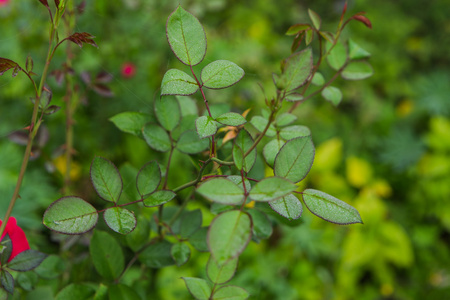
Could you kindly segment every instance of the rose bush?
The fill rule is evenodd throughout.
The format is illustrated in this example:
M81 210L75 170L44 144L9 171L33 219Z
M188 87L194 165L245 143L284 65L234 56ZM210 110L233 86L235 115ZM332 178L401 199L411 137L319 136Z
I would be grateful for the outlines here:
M30 249L26 236L23 230L17 225L17 221L14 217L10 217L8 221L6 226L5 231L2 235L1 239L3 239L6 234L8 234L11 240L12 244L12 252L8 262L12 260L15 256L24 251ZM0 219L0 226L2 225L2 221Z

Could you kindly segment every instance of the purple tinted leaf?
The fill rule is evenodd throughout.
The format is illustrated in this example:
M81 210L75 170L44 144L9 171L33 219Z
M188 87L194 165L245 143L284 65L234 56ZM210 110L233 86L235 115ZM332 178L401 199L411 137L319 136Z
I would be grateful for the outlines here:
M48 8L49 8L49 6L47 0L39 0L42 4Z
M310 24L295 24L290 27L286 33L286 35L295 35L312 27L311 26Z
M34 65L33 58L32 60L31 56L28 56L26 60L26 69L29 74L33 69Z
M15 62L11 60L5 58L1 58L0 56L0 76L4 74L4 73L10 69L15 68L19 65ZM13 76L14 78L14 75Z
M77 11L79 15L80 14L84 13L84 12L86 5L86 1L83 0L77 7Z
M59 0L54 0L55 5L58 9L60 2Z
M98 94L105 97L113 97L114 95L114 94L110 89L110 88L102 84L94 84L93 86L92 84L92 89Z
M55 70L50 73L50 75L54 77L58 85L61 85L63 81L64 77L64 75L63 71L62 71L58 69L59 70Z
M16 131L8 135L9 140L19 145L26 145L28 142L28 135L26 132L22 131Z
M17 76L18 73L21 69L18 64L17 64L14 69L12 74L12 78L13 77Z
M349 20L353 20L351 19L358 21L362 23L367 27L371 29L372 29L372 25L370 20L366 17L362 15L366 13L364 12L360 12L349 18Z
M296 36L292 44L291 49L291 53L293 53L297 50L301 43L303 39L305 34L304 33L303 31L302 33Z
M67 39L73 42L79 46L81 48L83 45L83 43L86 43L98 48L98 45L94 42L93 38L95 38L95 37L88 33L84 32L82 33L75 33L68 37Z
M80 76L84 83L88 85L92 84L91 83L91 78L90 74L86 71L82 71Z
M55 113L61 109L61 107L54 105L49 106L45 111L44 114L46 115L50 115Z
M98 73L95 80L96 83L109 83L113 79L113 75L105 71L102 71Z
M52 97L52 91L46 86L44 86L42 92L40 100L40 107L46 107L51 103Z

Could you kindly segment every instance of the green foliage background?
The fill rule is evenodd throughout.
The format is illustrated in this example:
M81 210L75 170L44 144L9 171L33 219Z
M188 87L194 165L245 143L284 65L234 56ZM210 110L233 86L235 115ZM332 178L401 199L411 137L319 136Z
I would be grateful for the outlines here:
M373 25L371 32L360 23L351 23L344 32L372 54L370 61L375 71L374 76L361 82L336 82L344 96L343 102L336 108L318 96L303 104L296 112L302 123L310 127L317 147L316 159L304 186L326 191L356 207L365 225L341 226L329 224L305 211L300 221L277 226L271 238L258 244L252 243L241 257L237 275L231 283L245 287L255 299L444 299L450 295L450 200L450 68L450 8L446 0L422 1L381 1L349 0L348 15L365 10ZM108 119L122 111L140 111L153 114L153 101L158 101L160 81L166 69L181 66L169 49L164 28L167 16L180 3L201 20L208 38L207 63L219 59L229 59L246 71L244 79L232 88L208 94L212 104L226 103L239 113L251 107L250 117L259 112L265 101L257 83L264 85L267 95L273 95L271 73L279 70L279 61L290 54L291 39L283 34L290 25L308 20L307 7L322 15L323 27L335 28L344 2L327 0L305 1L280 0L276 1L197 0L187 1L126 0L87 0L85 12L77 20L76 31L93 33L100 48L73 46L75 73L86 71L93 76L102 70L115 76L109 85L115 97L105 98L96 94L79 80L80 88L86 91L87 101L77 110L75 130L74 194L80 195L98 207L102 206L89 183L89 165L95 155L105 156L118 166L130 186L139 167L149 160L164 158L162 154L151 152L143 140L120 132ZM33 247L52 255L36 272L40 277L24 278L37 286L26 299L48 299L69 282L95 281L97 276L86 246L89 236L67 237L50 233L41 223L43 213L47 206L61 196L64 166L60 156L64 138L64 115L62 111L45 119L50 138L42 147L40 156L31 163L13 214L26 232ZM15 183L24 149L7 138L10 133L27 125L32 108L29 98L33 93L24 75L11 78L7 72L0 80L0 214L5 211ZM47 11L36 1L19 0L0 8L0 55L23 64L28 53L34 58L35 70L42 70L48 34ZM160 270L150 291L162 299L190 299L181 277L203 276L208 255L195 252L191 262L181 267L172 266ZM148 280L137 278L140 270L132 268L122 280L142 295L149 293ZM63 105L64 89L52 78L47 82L53 91L55 104ZM173 171L169 181L175 186L190 180L190 174ZM129 79L121 75L121 66L128 62L136 65L136 74ZM192 164L179 154L174 156L174 165L181 170ZM59 68L64 60L64 51L58 51L50 69ZM189 209L202 208L197 204L191 203ZM125 238L114 235L123 244Z

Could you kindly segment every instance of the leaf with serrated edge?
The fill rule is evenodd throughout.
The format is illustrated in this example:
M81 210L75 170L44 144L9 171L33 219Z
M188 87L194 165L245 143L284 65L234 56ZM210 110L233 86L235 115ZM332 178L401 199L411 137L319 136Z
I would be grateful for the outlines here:
M207 139L200 139L197 132L190 130L185 132L179 137L179 138L176 145L177 149L182 152L188 154L195 154L203 151L207 149L209 145L209 140Z
M188 290L195 299L200 300L208 300L211 294L211 289L208 284L206 280L200 278L186 277L182 277L182 278L185 282L186 286Z
M244 75L244 70L234 63L226 60L218 60L211 63L204 67L201 73L201 77L204 87L212 89L220 89L228 87L233 85L240 81Z
M245 172L249 172L253 166L256 160L257 153L256 152L256 148L254 149L244 158L244 155L247 150L250 149L254 142L250 134L244 129L239 132L237 137L235 138L233 148L233 159L237 168L240 170L244 170Z
M201 139L214 135L217 131L217 126L215 122L211 117L207 116L202 116L196 119L196 129L198 134L200 138Z
M348 204L332 196L321 191L316 190L312 189L306 189L302 194L303 200L308 209L315 215L323 219L332 223L343 225L358 223L363 223L359 213L355 208Z
M263 155L265 159L267 164L271 167L273 167L274 162L277 155L281 148L285 143L283 140L279 139L273 139L273 140L266 144L263 149Z
M321 24L321 19L319 15L315 12L310 9L308 9L308 12L309 16L313 23L314 27L318 30L320 30Z
M212 300L244 300L248 299L249 295L249 293L244 289L240 287L236 286L229 285L227 286L223 286L215 291L214 296L213 294Z
M253 116L250 122L259 132L263 132L269 120L261 116ZM265 134L266 136L271 137L275 136L276 134L276 130L273 124L270 124L268 129Z
M96 225L98 218L97 210L90 204L81 198L69 196L61 198L50 205L45 212L43 218L43 224L51 230L65 234L82 234L92 229Z
M144 127L142 132L145 140L150 147L155 150L162 152L166 152L170 150L171 146L171 141L169 136L165 130L161 127L157 125L153 124L146 124Z
M283 216L284 217L290 219L297 219L301 216L303 209L301 202L293 194L289 194L286 196L269 202L270 207L276 212Z
M179 123L181 118L181 113L179 104L177 100L174 96L166 96L154 101L154 109L156 117L163 128L164 128L168 131L172 131Z
M91 181L98 195L104 200L116 203L119 199L123 188L123 184L121 176L116 166L110 161L104 158L100 157L95 157L91 164L90 171L90 175Z
M293 182L298 182L305 178L309 171L313 163L315 152L314 145L310 136L300 137L288 141L281 149L275 159L274 166L274 174L287 179Z
M173 191L167 190L159 190L161 191L156 191L148 196L147 198L143 200L143 202L144 206L148 207L152 207L161 205L166 203L172 200L176 195Z
M311 136L311 132L309 128L305 126L301 125L293 125L281 129L280 134L281 138L285 139L286 140L290 140L299 137L304 137Z
M16 255L8 264L8 268L15 271L28 271L33 269L40 265L42 262L47 256L47 255L36 250L30 249L28 249Z
M181 242L173 245L172 246L171 251L171 255L174 260L175 261L177 266L180 266L184 264L189 260L191 253L189 246Z
M168 95L175 95L186 96L194 94L199 88L197 82L189 75L184 72L177 69L169 69L165 74L161 83L161 96Z
M112 207L107 209L104 213L104 219L109 228L118 233L123 234L127 234L133 231L136 226L136 219L133 212L121 207Z
M216 261L210 255L206 268L208 278L215 284L223 284L227 282L232 279L236 271L238 263L238 258L235 258L221 265L222 266L218 265Z
M159 165L156 161L152 161L145 164L139 171L136 178L136 185L138 192L141 196L147 195L155 191L159 185L161 180L161 171Z
M352 62L348 65L346 66L341 75L344 79L349 80L360 80L365 79L373 75L373 70L372 66L368 63L363 61L360 61L356 62Z
M227 179L223 178L213 178L201 184L197 190L198 193L204 197L214 202L225 204L234 205L238 205L243 203L244 199L244 193L243 189L231 181Z
M271 201L284 196L292 192L298 187L290 181L280 177L267 177L260 181L254 186L250 192L249 197L253 200L257 201L266 202Z
M196 17L195 17L180 6L178 6L176 10L168 17L166 27L166 33L169 44L173 52L182 63L192 66L199 64L203 59L206 53L207 42L205 33L203 27Z
M124 132L132 134L137 136L142 137L142 130L145 124L150 121L150 115L138 112L122 112L108 119L119 129Z
M251 237L252 224L251 219L247 213L237 210L228 211L217 216L212 222L209 229L207 239L208 247L214 260L220 265L239 256L246 247Z
M223 114L216 118L216 121L222 124L230 126L239 126L244 124L247 122L245 118L241 115L237 113L230 112L228 113Z
M104 279L111 280L118 278L122 272L124 268L125 263L123 252L121 247L117 240L112 236L108 233L103 231L95 230L90 242L89 248L89 252L93 262L94 266L97 271Z
M313 50L309 47L301 51L293 54L286 60L286 65L282 74L280 77L280 80L285 82L285 90L290 91L298 88L305 84L307 80L311 73L313 65L312 51Z

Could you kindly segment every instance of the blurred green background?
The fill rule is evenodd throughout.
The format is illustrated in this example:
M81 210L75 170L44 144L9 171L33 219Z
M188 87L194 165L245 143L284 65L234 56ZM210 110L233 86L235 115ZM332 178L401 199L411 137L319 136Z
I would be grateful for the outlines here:
M318 219L305 210L299 223L277 226L271 238L258 244L252 243L241 257L237 275L231 283L247 288L255 299L450 299L450 6L447 0L413 0L383 1L356 0L348 2L347 16L365 10L373 25L372 31L357 22L350 23L344 33L372 54L370 62L374 68L374 76L366 80L351 82L339 79L336 84L343 92L344 99L337 108L318 96L303 104L296 111L301 124L310 127L317 150L314 165L303 185L322 190L355 206L360 213L365 225L337 226ZM269 96L274 93L271 74L279 71L279 62L290 54L291 38L283 35L291 24L308 22L307 7L322 15L323 27L333 31L336 27L345 1L241 0L166 0L87 0L84 13L77 17L76 32L91 32L100 49L86 45L81 49L73 47L75 80L86 97L75 115L75 154L72 178L74 182L73 192L98 205L102 205L92 192L89 180L89 164L96 154L116 162L123 172L135 170L149 160L163 158L138 138L121 132L107 119L123 111L140 111L152 114L154 100L159 98L159 86L166 69L174 67L183 68L171 52L165 37L166 18L179 4L199 18L205 29L208 41L208 51L202 66L217 59L228 59L242 67L247 74L240 83L229 89L209 92L208 96L212 104L227 103L238 113L251 108L250 116L259 114L265 99L257 83L262 84ZM58 248L57 238L41 225L43 211L60 196L65 167L62 155L65 115L61 111L44 119L48 135L41 138L39 156L31 162L13 215L26 231L32 245L44 252L61 254L62 260L55 263L53 275L42 275L33 294L54 293L61 281L53 276L70 272L71 281L92 280L93 275L75 274L81 267L66 267L71 259L78 259L84 267L89 263L82 237L76 252ZM11 133L28 125L32 109L29 99L33 94L29 81L22 73L13 79L8 71L0 79L0 212L3 216L14 188L24 148L8 138ZM27 55L34 57L34 71L40 75L46 54L49 23L46 9L37 1L11 0L0 6L0 55L24 65ZM170 267L161 270L156 286L161 299L190 299L180 276L203 276L207 255L198 253L182 268ZM94 77L103 70L114 76L108 85L114 93L114 97L101 97L79 78L83 71ZM53 91L53 103L63 106L64 89L52 76L47 83ZM51 70L60 68L65 59L63 46L52 61ZM131 273L126 279L138 291L144 289ZM179 168L191 163L180 155L174 159ZM128 76L122 72L127 63L134 66L136 72ZM172 178L176 182L187 182L190 173L181 178Z

